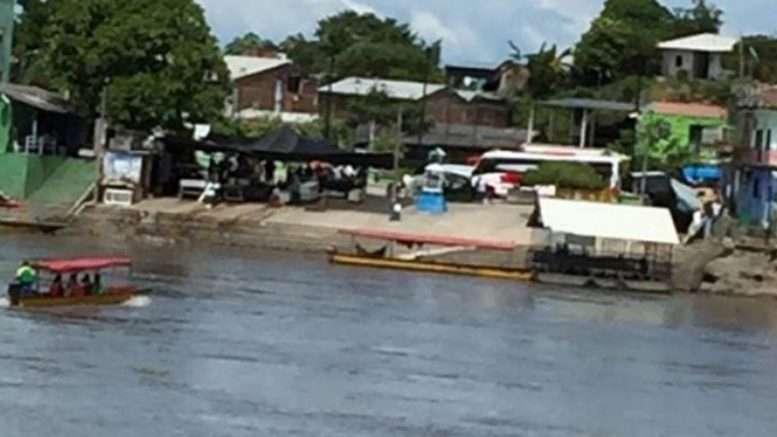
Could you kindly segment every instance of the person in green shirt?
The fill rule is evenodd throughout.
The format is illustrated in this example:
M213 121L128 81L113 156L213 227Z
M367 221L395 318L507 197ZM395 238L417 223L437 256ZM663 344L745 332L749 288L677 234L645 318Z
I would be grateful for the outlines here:
M18 269L16 273L16 279L26 293L30 293L33 289L35 284L37 281L37 271L32 267L28 261L23 261L21 265Z

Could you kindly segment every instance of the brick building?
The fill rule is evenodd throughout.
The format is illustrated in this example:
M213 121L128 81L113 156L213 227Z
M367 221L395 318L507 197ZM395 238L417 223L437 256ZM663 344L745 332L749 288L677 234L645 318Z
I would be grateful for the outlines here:
M314 118L318 111L318 80L303 76L295 65L282 54L272 57L240 56L226 56L225 61L228 67L234 86L233 93L227 105L229 114L241 118L254 118L266 116L278 116L287 121L301 121Z
M506 100L493 93L473 91L457 90L441 84L425 84L417 82L350 77L319 89L321 103L320 108L324 115L329 108L335 118L348 118L353 99L366 96L375 91L383 92L394 101L420 104L425 102L427 119L433 123L440 124L474 125L503 128L509 126L511 115L511 108Z
M393 101L425 106L426 119L433 125L423 135L408 135L402 140L409 149L404 160L415 163L424 161L430 148L439 148L446 150L453 161L460 161L492 148L519 148L527 139L526 130L510 128L511 116L511 105L507 100L492 92L462 90L441 84L425 84L418 82L371 79L351 77L320 88L320 109L323 116L331 109L333 118L345 119L351 116L350 111L354 101L376 91L384 93ZM366 145L372 135L368 126L360 126L357 130L357 144Z

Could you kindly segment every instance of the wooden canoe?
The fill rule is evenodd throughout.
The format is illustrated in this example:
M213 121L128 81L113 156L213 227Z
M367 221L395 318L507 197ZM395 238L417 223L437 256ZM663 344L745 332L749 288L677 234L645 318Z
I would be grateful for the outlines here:
M134 297L139 295L139 291L134 289L119 289L121 290L110 291L97 295L84 296L80 297L53 297L45 295L20 297L16 303L12 303L12 307L23 308L46 308L59 307L82 306L95 306L118 305L125 303Z
M330 262L337 264L364 267L390 269L420 272L482 277L526 282L533 281L535 276L534 272L524 269L489 266L466 265L428 261L410 260L405 260L394 258L375 257L358 255L352 255L333 252L330 255Z

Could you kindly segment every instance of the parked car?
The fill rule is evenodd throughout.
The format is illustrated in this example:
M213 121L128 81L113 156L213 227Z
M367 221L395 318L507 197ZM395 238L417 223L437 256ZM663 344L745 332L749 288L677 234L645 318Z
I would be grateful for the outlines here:
M425 184L426 173L430 170L434 170L434 173L444 175L443 191L446 198L451 201L461 201L465 202L475 200L477 196L477 191L473 185L472 174L474 167L465 165L447 164L429 164L412 175L405 175L403 178L403 186L408 193L414 196L420 194Z

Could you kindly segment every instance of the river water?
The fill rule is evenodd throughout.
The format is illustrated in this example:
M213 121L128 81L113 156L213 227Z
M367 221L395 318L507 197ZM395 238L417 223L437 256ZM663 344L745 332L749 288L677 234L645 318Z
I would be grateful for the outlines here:
M137 261L137 282L155 289L151 297L123 307L42 312L0 310L0 433L3 437L58 436L467 436L775 436L777 432L777 305L769 301L685 296L655 297L550 288L492 281L328 266L323 257L199 248L116 248L78 239L0 234L0 277L10 278L20 257L129 253Z

